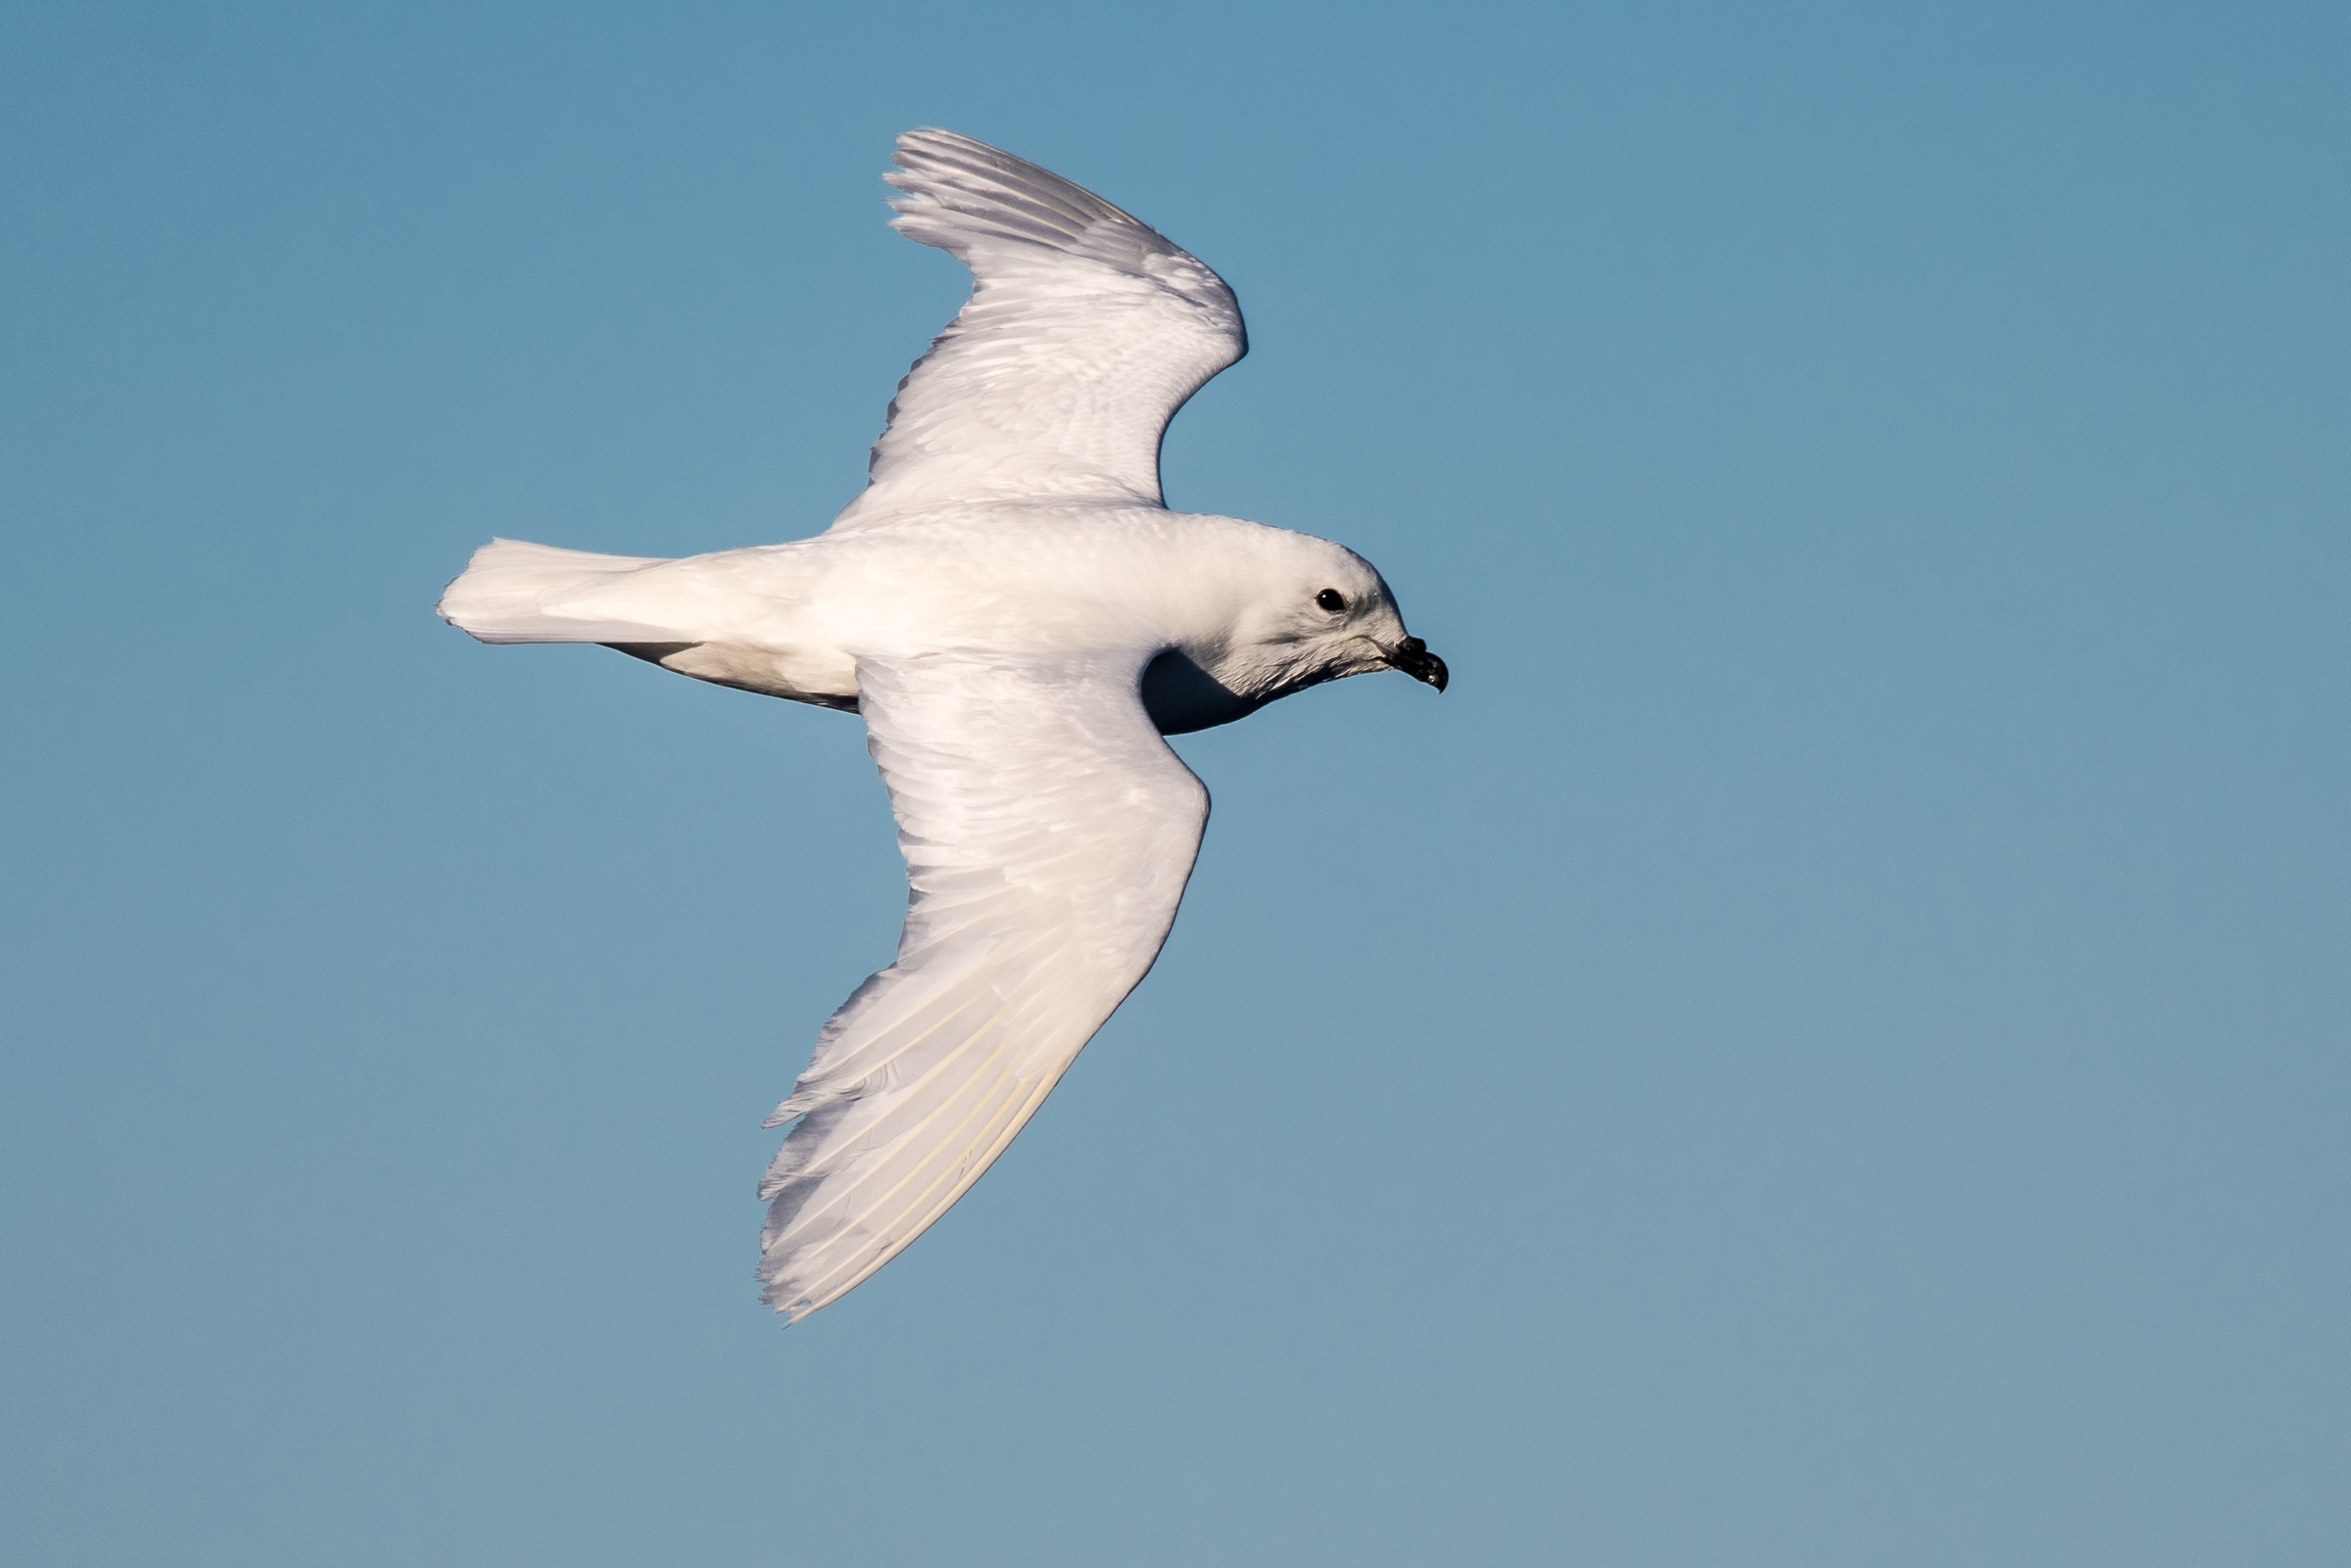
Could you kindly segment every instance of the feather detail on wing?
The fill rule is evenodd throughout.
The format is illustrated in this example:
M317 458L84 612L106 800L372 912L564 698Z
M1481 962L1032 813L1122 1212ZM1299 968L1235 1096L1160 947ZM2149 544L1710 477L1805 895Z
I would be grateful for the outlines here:
M1233 294L1210 268L1129 214L1055 174L991 147L943 130L920 128L897 138L893 226L912 239L946 250L972 268L976 288L963 309L902 382L869 464L870 486L833 524L842 530L944 503L1000 499L1161 505L1158 454L1166 425L1193 392L1247 352L1245 330Z
M1207 817L1207 792L1155 732L1141 705L1131 659L1017 663L952 654L858 665L870 748L890 790L910 878L911 902L895 963L865 982L823 1028L811 1065L767 1124L796 1118L759 1191L771 1203L760 1274L768 1303L796 1322L866 1279L950 1208L1008 1144L1101 1024L1151 967L1175 916Z

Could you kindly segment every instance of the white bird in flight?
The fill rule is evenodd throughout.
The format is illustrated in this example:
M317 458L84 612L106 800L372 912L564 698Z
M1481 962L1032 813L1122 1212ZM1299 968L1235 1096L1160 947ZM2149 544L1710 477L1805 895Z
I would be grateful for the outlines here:
M1120 209L1040 167L960 134L921 128L897 138L893 227L970 266L974 294L898 387L863 491L820 537L670 560L606 555L499 539L476 552L437 608L483 642L598 642L701 680L860 714L891 799L912 892L895 962L861 984L821 1029L811 1064L765 1124L792 1123L758 1191L771 1204L758 1273L766 1302L795 1323L869 1278L953 1205L993 1162L1153 963L1173 923L1208 817L1208 792L1161 737L1234 721L1274 699L1331 679L1395 668L1443 690L1447 667L1406 629L1380 574L1339 544L1236 518L1168 510L1157 461L1166 425L1191 394L1247 351L1235 297L1206 265Z

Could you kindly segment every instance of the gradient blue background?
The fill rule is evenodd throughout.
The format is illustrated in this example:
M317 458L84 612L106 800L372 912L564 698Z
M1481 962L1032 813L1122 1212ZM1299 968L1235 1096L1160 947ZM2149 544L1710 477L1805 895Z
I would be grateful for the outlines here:
M2351 14L2336 5L288 5L13 6L0 13L0 511L7 529L7 872L1 1556L24 1565L2336 1565L2351 1559L2346 741ZM1164 961L1000 1165L931 1234L855 1295L786 1335L753 1300L759 1128L830 1008L889 952L903 896L885 805L853 720L682 681L599 650L479 647L429 615L439 587L489 535L668 555L813 533L854 490L891 385L965 291L961 269L882 226L888 138L922 122L991 139L1098 188L1212 261L1241 294L1258 349L1184 413L1168 448L1171 500L1336 536L1377 561L1457 680L1442 700L1399 677L1344 683L1180 745L1217 796L1206 855Z

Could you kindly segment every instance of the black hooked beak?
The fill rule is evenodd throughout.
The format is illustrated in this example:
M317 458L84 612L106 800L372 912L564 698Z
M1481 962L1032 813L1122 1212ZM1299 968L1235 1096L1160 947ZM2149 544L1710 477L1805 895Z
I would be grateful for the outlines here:
M1408 636L1393 649L1386 652L1387 662L1393 667L1432 687L1440 692L1445 691L1449 677L1447 666L1441 658L1428 650L1421 639Z

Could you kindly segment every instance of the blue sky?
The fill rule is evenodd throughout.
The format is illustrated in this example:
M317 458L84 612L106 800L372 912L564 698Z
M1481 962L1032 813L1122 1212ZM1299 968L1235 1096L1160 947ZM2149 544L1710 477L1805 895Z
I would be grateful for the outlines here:
M2347 251L2345 13L2314 6L335 6L150 3L0 9L0 514L12 582L0 1123L5 1556L29 1565L1166 1564L2320 1565L2351 1556L2346 1142ZM596 649L481 648L428 614L441 584L492 534L660 556L811 534L853 493L891 385L963 295L961 269L882 226L888 138L924 122L993 140L1104 192L1220 268L1248 310L1255 351L1181 415L1166 453L1171 500L1334 536L1374 559L1456 680L1442 699L1399 677L1342 683L1180 744L1218 803L1198 876L1162 964L975 1193L872 1283L787 1335L754 1302L759 1127L832 1006L889 952L904 892L855 721L683 681Z

